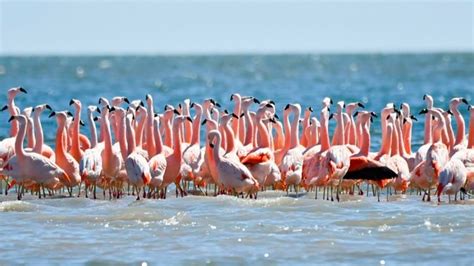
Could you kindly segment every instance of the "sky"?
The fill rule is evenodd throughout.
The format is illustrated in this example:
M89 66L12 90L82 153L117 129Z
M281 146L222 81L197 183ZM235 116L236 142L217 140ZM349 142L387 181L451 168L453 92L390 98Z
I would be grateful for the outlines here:
M120 1L100 0L96 1L56 0L48 1L0 0L0 55L67 54L215 54L238 53L320 53L403 52L474 51L474 1L312 1L228 0L214 1L150 0Z

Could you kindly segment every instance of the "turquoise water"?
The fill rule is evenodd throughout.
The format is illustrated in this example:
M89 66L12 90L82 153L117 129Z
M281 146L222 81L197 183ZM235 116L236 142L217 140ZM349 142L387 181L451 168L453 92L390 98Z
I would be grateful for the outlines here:
M175 199L171 192L167 200L146 200L136 203L132 197L112 201L66 198L39 200L31 196L20 202L7 201L15 197L0 195L0 227L3 233L0 243L0 263L113 263L117 262L159 264L167 263L194 264L252 263L265 264L410 264L414 263L431 264L457 263L467 265L472 263L474 235L474 209L471 202L439 206L422 202L416 195L394 196L387 202L379 202L373 197L347 197L340 203L314 200L314 193L304 195L297 199L278 192L265 192L255 201L224 196L214 197L190 197ZM335 100L362 101L368 109L378 112L388 102L409 103L416 114L423 106L422 95L428 93L435 97L435 106L446 108L451 97L458 96L474 101L474 58L472 54L351 55L212 56L120 57L0 57L0 86L5 93L8 88L21 85L28 90L28 95L18 95L16 102L21 108L46 102L56 110L68 109L69 98L81 99L83 105L96 104L99 97L126 96L131 99L144 99L146 93L153 94L158 111L167 103L175 104L187 97L196 102L212 96L228 109L233 108L228 96L235 92L263 99L270 98L276 101L279 111L289 102L299 102L304 106L319 107L323 97L328 96ZM52 144L56 122L43 116L47 143ZM8 134L8 114L0 112L0 137ZM422 121L415 124L413 140L415 147L422 142ZM373 126L372 150L379 148L379 119Z

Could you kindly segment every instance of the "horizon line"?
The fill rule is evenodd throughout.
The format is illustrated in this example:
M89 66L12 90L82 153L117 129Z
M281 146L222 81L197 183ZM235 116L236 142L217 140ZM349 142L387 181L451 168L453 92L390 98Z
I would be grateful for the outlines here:
M100 52L54 53L0 53L0 57L91 57L108 56L112 57L127 56L132 56L155 57L153 56L171 57L190 56L188 57L211 56L255 56L259 55L272 56L295 55L403 55L426 54L474 54L474 47L470 50L466 49L452 50L427 50L419 51L415 50L395 51L390 50L388 51L285 51L287 52L270 51L266 52L262 51L246 51L224 52L118 52L116 53Z

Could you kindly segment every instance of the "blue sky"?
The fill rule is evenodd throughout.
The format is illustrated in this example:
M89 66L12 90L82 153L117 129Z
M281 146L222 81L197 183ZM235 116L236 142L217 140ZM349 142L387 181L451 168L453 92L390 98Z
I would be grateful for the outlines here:
M0 54L170 54L249 53L364 52L417 52L446 51L474 51L473 1L347 1L343 2L315 1L271 1L267 0L247 1L178 1L153 0L145 1L57 1L14 1L0 0Z

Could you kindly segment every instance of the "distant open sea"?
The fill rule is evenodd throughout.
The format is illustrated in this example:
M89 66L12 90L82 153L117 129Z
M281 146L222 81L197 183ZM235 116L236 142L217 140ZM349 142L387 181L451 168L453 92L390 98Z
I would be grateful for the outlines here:
M279 192L260 193L258 201L244 200L226 196L175 198L172 192L166 200L147 200L136 202L132 197L111 201L70 198L38 200L29 196L23 202L7 201L11 196L0 195L0 227L3 233L0 242L0 264L20 263L35 264L89 263L94 264L136 263L161 264L173 263L186 264L363 264L367 265L422 264L441 264L472 265L474 250L474 202L437 206L433 203L425 203L416 195L393 196L390 202L377 202L376 198L362 196L346 197L342 203L314 200L314 192L295 199ZM336 101L362 101L367 109L378 113L388 103L409 103L415 115L425 106L422 97L426 92L435 98L435 106L447 109L450 97L461 96L474 103L474 53L440 53L430 54L301 55L171 56L66 56L0 57L0 87L5 95L0 105L6 104L6 90L17 85L28 89L28 95L18 95L15 102L22 108L48 102L55 110L71 109L68 105L70 98L80 99L84 106L97 103L99 97L125 96L131 99L144 99L148 92L155 98L156 109L162 111L165 104L177 104L186 98L199 102L211 96L231 110L230 94L252 95L260 99L274 99L280 112L287 103L298 102L304 107L313 106L318 116L323 97L327 96ZM42 119L48 144L53 145L56 122L44 115ZM380 148L380 117L372 126L372 152ZM422 143L423 125L421 121L414 124L413 140L414 150ZM0 138L7 136L9 125L7 112L0 114ZM463 114L467 120L467 109L461 109ZM90 133L87 127L81 129L83 133Z

